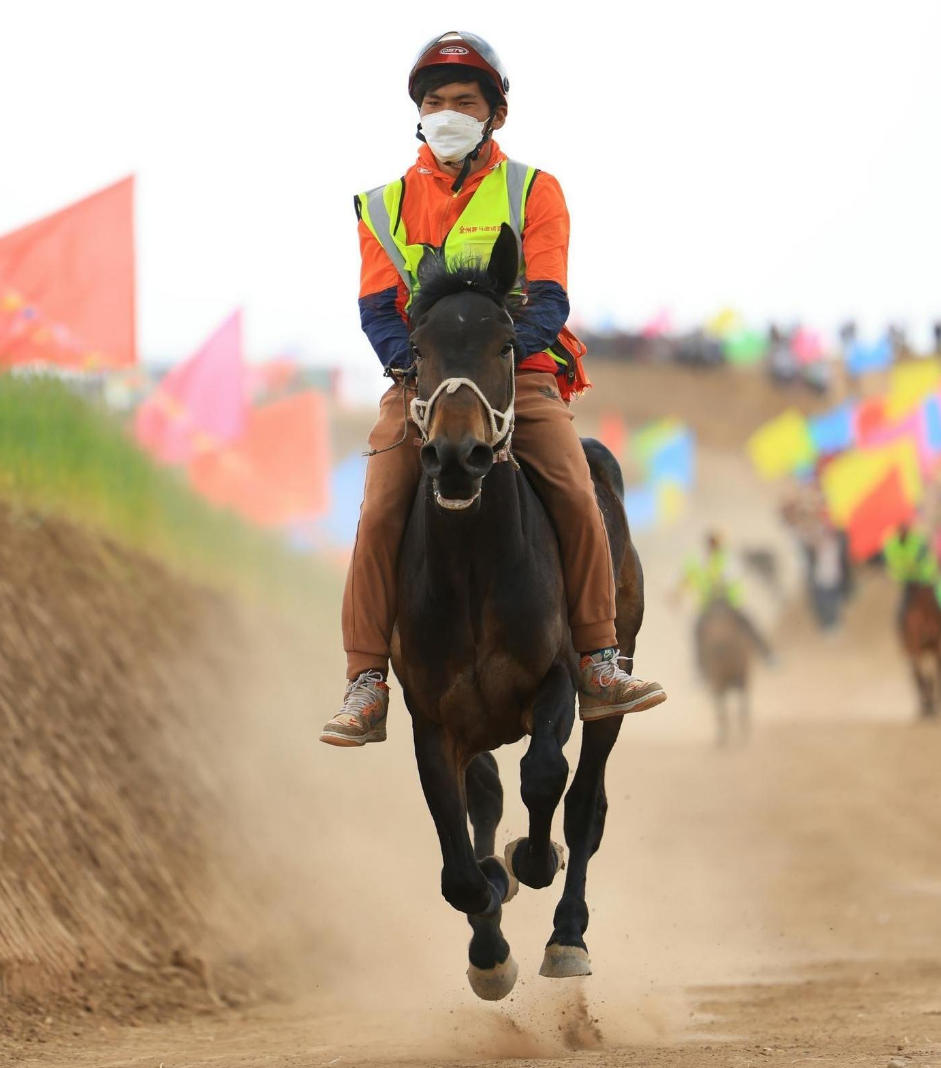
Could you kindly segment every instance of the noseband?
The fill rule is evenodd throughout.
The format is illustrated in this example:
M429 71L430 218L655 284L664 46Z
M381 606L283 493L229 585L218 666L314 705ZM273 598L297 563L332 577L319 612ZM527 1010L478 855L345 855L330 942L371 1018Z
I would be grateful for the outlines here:
M505 410L501 412L493 407L476 382L466 377L452 377L441 382L427 401L415 397L411 403L410 413L412 420L418 428L424 441L428 442L433 406L443 394L453 395L462 386L472 389L483 406L489 422L490 439L487 443L494 452L494 463L510 461L518 471L519 467L510 450L515 420L515 403L516 385L515 372L511 372L511 392L509 402ZM466 500L454 500L442 497L435 486L435 499L439 506L447 510L455 511L464 510L476 502L481 495L482 487L478 487L474 496Z
M412 420L418 428L424 441L428 442L433 406L444 392L452 396L461 386L469 387L476 395L483 406L489 422L490 439L487 443L494 451L494 462L500 462L511 458L510 447L515 421L515 397L516 389L515 372L511 377L511 393L508 405L502 412L494 408L475 381L464 377L452 377L441 382L427 401L415 397L411 402L410 412Z

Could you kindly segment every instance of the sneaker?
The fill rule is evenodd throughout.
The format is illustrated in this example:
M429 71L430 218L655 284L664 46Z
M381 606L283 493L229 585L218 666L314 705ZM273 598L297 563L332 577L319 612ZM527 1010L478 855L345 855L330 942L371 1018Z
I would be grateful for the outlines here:
M658 683L644 681L633 676L619 666L619 661L629 662L629 658L620 656L617 648L609 648L594 654L584 656L580 663L579 710L582 721L596 720L652 708L666 700L666 693Z
M326 724L320 735L320 740L325 743L343 747L361 746L370 742L386 741L386 721L389 699L389 688L379 671L368 671L362 673L347 685L342 709Z

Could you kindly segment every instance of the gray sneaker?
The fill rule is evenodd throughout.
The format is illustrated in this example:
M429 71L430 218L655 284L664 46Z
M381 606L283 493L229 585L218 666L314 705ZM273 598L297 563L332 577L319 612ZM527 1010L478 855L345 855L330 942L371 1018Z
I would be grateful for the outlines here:
M325 725L320 735L320 740L325 743L343 747L358 747L371 742L386 741L386 722L389 699L389 688L379 671L369 671L362 673L347 685L342 709Z
M611 648L583 657L580 663L579 696L579 712L583 721L596 720L648 709L660 704L666 700L666 694L659 683L644 681L631 675L619 665L619 661L628 662L628 658L619 656L619 649Z

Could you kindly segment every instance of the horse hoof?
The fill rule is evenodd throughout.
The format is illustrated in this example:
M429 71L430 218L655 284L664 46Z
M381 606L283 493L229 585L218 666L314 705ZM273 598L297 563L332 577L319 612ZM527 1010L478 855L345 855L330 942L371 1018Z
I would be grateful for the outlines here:
M592 975L590 960L587 951L580 947L553 944L547 946L540 972L541 976L553 978L563 978Z
M521 837L511 842L506 846L504 854L505 865L512 878L518 878L513 866L513 859L517 849L522 842L527 840ZM554 875L565 868L565 851L563 846L551 840L550 845L556 859L556 865ZM519 884L517 880L517 890Z
M487 860L492 861L504 871L508 879L508 890L502 902L503 906L507 904L517 895L520 885L519 881L509 865L505 860L496 856L490 856Z
M507 956L507 960L491 969L480 969L470 964L467 971L468 980L473 991L481 1000L498 1001L506 997L512 990L516 982L518 973L518 966L511 954Z

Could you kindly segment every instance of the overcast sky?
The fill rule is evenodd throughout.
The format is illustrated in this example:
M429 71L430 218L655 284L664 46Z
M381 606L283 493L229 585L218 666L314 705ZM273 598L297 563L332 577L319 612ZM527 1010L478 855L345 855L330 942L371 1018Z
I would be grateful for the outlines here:
M853 314L873 328L892 317L922 328L941 311L941 0L645 0L467 4L286 2L9 0L2 6L0 233L14 228L134 171L138 176L140 341L143 358L182 359L238 302L245 305L249 352L256 358L298 345L318 362L372 360L357 319L358 253L351 194L398 177L415 158L415 114L404 86L414 52L431 35L460 27L488 37L504 58L512 81L509 120L499 142L512 156L554 173L561 180L573 219L569 292L576 315L636 325L666 306L687 323L732 304L755 321L801 316L826 328Z

